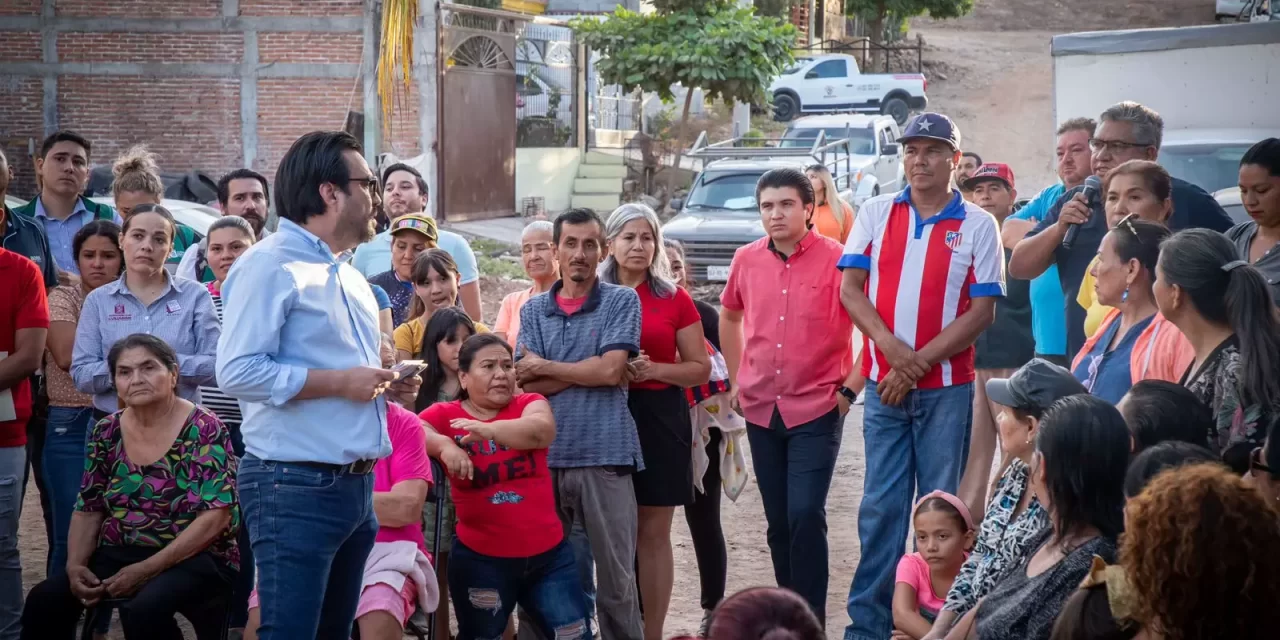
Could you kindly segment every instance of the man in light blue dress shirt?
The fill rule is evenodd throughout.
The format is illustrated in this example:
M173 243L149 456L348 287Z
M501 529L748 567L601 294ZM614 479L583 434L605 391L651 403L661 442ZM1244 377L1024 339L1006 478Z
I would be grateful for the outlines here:
M217 380L223 392L240 400L245 413L242 432L246 453L238 473L239 493L257 567L262 640L305 638L347 639L355 616L365 564L378 528L372 502L374 461L390 454L384 391L415 397L419 378L392 384L397 374L381 368L377 303L364 277L347 263L347 252L374 235L373 203L379 198L376 180L353 137L343 132L314 132L297 139L281 161L275 177L275 205L281 220L278 231L255 245L237 260L222 288L224 324L218 347Z

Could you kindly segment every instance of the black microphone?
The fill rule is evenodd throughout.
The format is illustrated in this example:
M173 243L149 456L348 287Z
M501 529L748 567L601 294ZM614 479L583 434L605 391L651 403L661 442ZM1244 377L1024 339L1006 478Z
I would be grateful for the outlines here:
M1100 179L1095 175L1091 175L1085 180L1083 192L1087 205L1091 211L1095 208L1102 184ZM1079 224L1072 224L1067 231L1062 243L1063 249L1070 250L1077 234L1079 230Z

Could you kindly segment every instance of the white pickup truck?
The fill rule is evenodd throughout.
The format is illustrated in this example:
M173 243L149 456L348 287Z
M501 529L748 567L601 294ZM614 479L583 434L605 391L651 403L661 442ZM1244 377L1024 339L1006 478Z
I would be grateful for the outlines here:
M795 64L783 72L769 87L775 120L789 121L802 114L815 113L850 112L878 113L892 116L900 125L906 123L912 110L923 110L927 105L927 80L923 74L862 74L855 57L845 54L827 54L818 56L797 58Z

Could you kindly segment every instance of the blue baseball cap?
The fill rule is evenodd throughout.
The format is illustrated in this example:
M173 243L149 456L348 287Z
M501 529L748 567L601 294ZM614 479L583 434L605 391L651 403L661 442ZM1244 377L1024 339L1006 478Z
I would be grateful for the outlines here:
M961 137L958 129L950 118L942 114L930 112L920 114L909 122L901 137L897 140L900 144L910 139L921 138L933 139L945 142L952 146L955 150L959 151Z

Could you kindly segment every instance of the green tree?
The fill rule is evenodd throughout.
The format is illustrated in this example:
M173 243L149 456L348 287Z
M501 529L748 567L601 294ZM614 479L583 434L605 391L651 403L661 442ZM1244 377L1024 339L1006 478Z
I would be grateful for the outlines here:
M754 0L754 4L759 15L773 17L777 17L785 20L789 19L791 9L801 0Z
M926 14L935 19L952 19L962 17L972 11L975 0L845 0L844 6L846 14L859 17L868 22L869 37L873 43L882 43L884 36L886 19L892 18L898 21L904 21L909 18Z
M617 84L629 91L637 89L658 94L665 102L674 100L672 85L679 84L687 89L676 140L676 149L683 149L694 88L701 89L707 98L761 104L766 102L765 92L772 79L793 62L793 49L796 32L793 26L776 18L759 17L751 7L740 8L734 0L654 0L655 13L639 14L620 8L603 19L577 18L570 23L581 43L603 55L596 67L603 84Z

